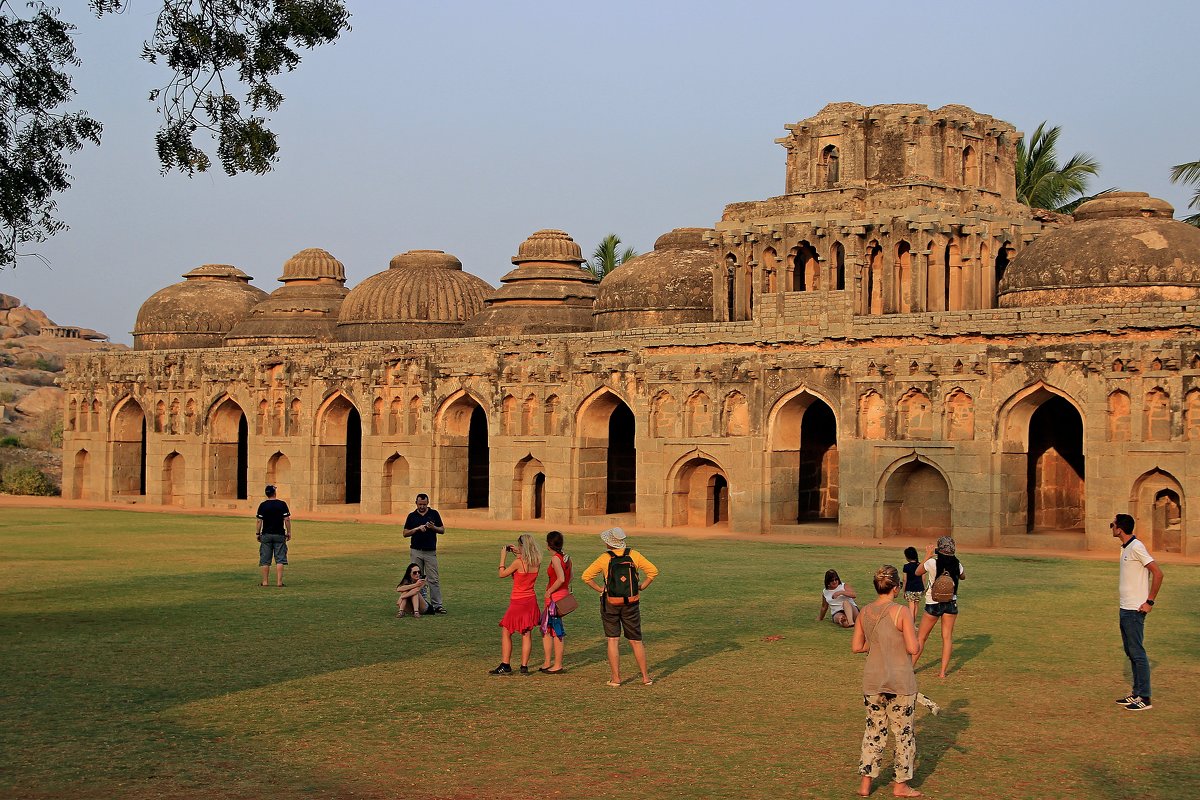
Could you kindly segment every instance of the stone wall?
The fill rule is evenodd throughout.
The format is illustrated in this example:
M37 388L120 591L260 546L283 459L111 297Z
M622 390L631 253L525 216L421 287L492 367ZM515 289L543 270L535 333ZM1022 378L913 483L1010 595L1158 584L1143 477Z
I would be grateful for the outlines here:
M64 496L250 510L267 480L276 483L294 509L395 514L408 512L414 492L426 489L444 509L474 505L492 518L607 523L616 520L652 527L715 522L740 531L783 530L834 519L842 535L858 538L950 530L966 545L990 545L1047 532L1079 546L1104 547L1112 513L1131 510L1150 523L1158 514L1164 548L1194 550L1187 534L1200 520L1193 510L1200 431L1200 303L854 316L836 301L843 291L762 295L753 310L757 320L592 334L115 353L74 357L67 368ZM619 488L608 473L614 412L623 405L632 413L636 454L632 510L612 510L605 501ZM1077 448L1085 474L1072 477L1071 456L1038 439L1047 428L1038 411L1055 405L1079 424ZM360 428L358 502L347 503L347 433L352 411ZM471 420L479 408L486 419L486 465L472 451ZM238 417L243 414L244 499L237 497ZM470 498L471 475L483 469L484 504ZM726 522L708 518L724 501Z

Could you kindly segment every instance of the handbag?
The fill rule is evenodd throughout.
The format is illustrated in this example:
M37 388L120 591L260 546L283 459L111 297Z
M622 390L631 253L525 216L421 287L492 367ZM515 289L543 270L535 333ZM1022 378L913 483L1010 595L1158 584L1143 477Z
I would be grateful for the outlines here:
M553 602L558 617L562 617L567 615L579 607L579 602L572 593L568 592L568 594L562 598Z

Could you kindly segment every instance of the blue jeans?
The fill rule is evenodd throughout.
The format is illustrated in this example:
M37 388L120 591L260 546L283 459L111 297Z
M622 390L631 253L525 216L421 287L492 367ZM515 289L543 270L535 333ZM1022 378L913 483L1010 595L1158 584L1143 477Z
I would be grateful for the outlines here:
M1132 694L1148 701L1151 697L1151 685L1149 660L1143 645L1145 616L1141 611L1120 609L1119 614L1120 628L1124 650L1131 663L1133 679Z

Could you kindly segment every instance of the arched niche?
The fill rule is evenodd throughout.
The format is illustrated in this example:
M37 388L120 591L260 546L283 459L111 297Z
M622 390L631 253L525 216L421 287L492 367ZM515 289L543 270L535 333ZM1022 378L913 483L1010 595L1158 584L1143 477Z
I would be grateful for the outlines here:
M597 391L582 403L576 415L575 473L577 477L577 511L584 516L631 513L636 507L636 423L631 409L617 394L606 388Z
M914 455L893 464L885 473L881 483L878 533L880 537L894 535L929 539L952 534L953 528L949 484L941 470L922 458Z
M776 403L769 416L770 519L775 522L789 523L837 519L839 502L838 429L836 417L828 401L805 389L798 389L786 395Z
M670 489L669 507L672 526L707 527L727 525L730 517L730 493L728 479L724 469L712 457L696 452L675 466L672 477L668 482Z
M316 422L317 438L316 503L326 505L358 504L361 499L362 441L363 434L361 417L355 405L345 394L338 393L327 398L318 411Z
M488 508L490 504L490 464L489 421L482 405L473 395L459 390L443 403L435 419L436 440L435 459L438 478L438 502L441 508Z
M145 414L138 401L128 396L116 408L109 426L112 461L112 495L117 496L144 496L146 492L147 427Z

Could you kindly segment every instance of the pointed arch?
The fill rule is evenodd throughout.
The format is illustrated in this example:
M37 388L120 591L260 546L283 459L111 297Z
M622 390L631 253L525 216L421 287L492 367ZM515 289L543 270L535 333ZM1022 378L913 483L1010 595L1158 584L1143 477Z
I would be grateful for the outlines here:
M361 417L355 404L349 395L336 390L325 398L316 414L317 442L316 503L328 505L345 505L358 504L361 498L362 444L363 429Z
M134 397L126 396L115 405L109 421L109 436L112 458L112 494L119 496L145 496L146 489L147 422L144 409Z
M395 452L386 459L383 469L380 498L381 502L381 513L387 515L399 513L408 509L404 501L411 495L409 463L399 452Z
M877 485L876 497L878 497L877 527L880 537L894 535L934 538L953 534L953 519L951 499L951 484L942 468L932 461L913 452L889 465L884 471Z
M636 420L627 402L612 389L602 386L581 402L575 416L576 442L574 467L577 478L577 511L583 515L617 514L635 511L637 491L636 468Z
M541 519L545 517L546 505L546 470L542 462L529 453L515 464L514 472L512 504L514 519Z
M161 492L160 503L165 506L184 506L184 488L186 484L186 477L184 457L176 451L172 451L164 458L160 482Z
M438 504L445 508L489 508L490 501L490 424L483 404L476 396L464 389L459 389L443 401L434 417L436 474L438 478Z
M838 518L840 477L838 455L838 423L832 406L826 398L805 387L798 387L779 398L768 414L768 440L771 495L770 517L771 521L789 524L817 520L829 520Z
M207 457L208 495L209 500L248 500L248 422L242 406L228 393L222 393L210 403L205 426L207 433L206 453Z
M1186 522L1184 489L1179 480L1172 474L1156 466L1138 477L1132 487L1130 498L1130 512L1139 522L1138 536L1149 540L1151 552L1188 553L1185 527Z
M717 459L696 448L676 461L668 472L667 486L669 494L666 505L670 513L669 524L673 526L708 527L728 525L730 517L730 502L731 492L727 474Z
M290 460L282 451L276 451L268 460L266 470L266 483L275 486L277 495L280 499L289 500L295 497L292 486Z

